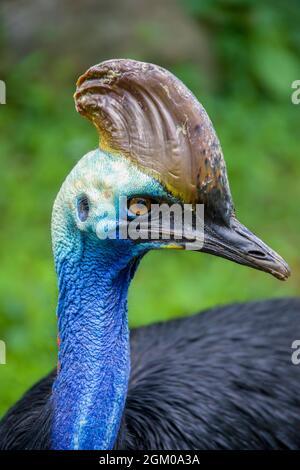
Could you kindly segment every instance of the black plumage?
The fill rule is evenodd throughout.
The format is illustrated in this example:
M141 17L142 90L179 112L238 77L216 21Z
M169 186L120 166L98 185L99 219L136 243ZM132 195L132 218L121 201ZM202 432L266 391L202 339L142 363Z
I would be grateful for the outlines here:
M291 360L293 340L300 339L300 299L284 299L232 305L213 309L191 317L136 329L131 331L131 355L132 367L126 406L115 449L123 449L300 449L300 367L293 364ZM46 449L51 447L51 389L55 374L55 370L29 390L24 396L6 415L0 423L0 449Z

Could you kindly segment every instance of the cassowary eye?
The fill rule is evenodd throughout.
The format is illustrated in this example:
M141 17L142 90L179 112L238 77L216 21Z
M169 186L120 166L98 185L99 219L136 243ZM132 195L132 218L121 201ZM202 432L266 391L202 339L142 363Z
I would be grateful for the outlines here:
M81 222L85 222L87 220L89 213L89 209L90 209L88 197L85 195L81 195L77 202L77 210L79 219Z
M128 217L133 218L139 216L143 216L149 214L151 209L151 205L153 201L149 198L138 197L134 197L128 201L127 211L128 215Z

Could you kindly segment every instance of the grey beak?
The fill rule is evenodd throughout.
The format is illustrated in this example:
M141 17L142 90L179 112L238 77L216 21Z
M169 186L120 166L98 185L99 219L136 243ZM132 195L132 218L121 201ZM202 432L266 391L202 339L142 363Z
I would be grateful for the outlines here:
M233 216L228 227L209 220L205 220L204 233L204 244L201 251L225 258L240 264L254 268L271 274L281 280L285 280L289 277L291 272L288 265L281 256L280 256L255 235L251 232Z

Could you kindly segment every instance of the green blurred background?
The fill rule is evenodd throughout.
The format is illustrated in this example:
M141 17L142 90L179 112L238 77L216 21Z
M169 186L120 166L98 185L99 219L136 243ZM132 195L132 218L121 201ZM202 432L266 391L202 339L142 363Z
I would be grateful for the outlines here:
M299 235L300 170L299 149L300 107L291 103L291 83L300 77L300 6L297 1L223 0L125 0L121 1L89 0L46 0L8 1L2 0L0 6L0 79L5 80L7 88L7 104L0 106L0 129L1 180L0 203L1 222L0 241L0 338L7 344L7 365L0 365L0 415L4 412L29 386L56 365L56 320L55 316L57 289L50 244L50 219L53 200L64 178L82 155L97 145L97 136L92 126L75 112L72 96L77 77L93 64L112 57L127 57L157 63L171 70L189 86L205 107L214 123L222 144L227 164L231 187L239 218L286 258L292 267L293 277L286 283L282 283L265 274L205 255L169 251L149 254L143 261L130 291L129 315L132 327L187 314L219 304L299 294L300 268Z

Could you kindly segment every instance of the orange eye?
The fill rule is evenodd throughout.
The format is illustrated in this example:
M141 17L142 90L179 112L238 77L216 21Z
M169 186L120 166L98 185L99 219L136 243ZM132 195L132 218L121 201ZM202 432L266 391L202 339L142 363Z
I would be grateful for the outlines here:
M143 216L148 214L150 213L151 205L151 199L139 197L134 197L128 201L128 216L132 218L139 216Z

